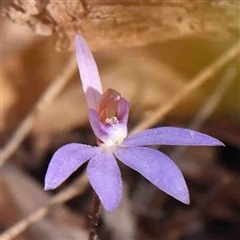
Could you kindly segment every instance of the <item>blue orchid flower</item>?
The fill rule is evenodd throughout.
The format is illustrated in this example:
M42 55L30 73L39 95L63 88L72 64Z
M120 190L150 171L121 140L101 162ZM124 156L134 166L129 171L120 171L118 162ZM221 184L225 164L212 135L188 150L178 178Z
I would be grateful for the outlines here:
M87 172L91 186L99 197L106 211L111 212L119 205L122 194L122 186L121 173L116 160L117 159L129 167L138 172L161 190L180 201L186 204L190 204L188 189L182 173L174 162L166 155L159 151L146 147L150 145L173 145L196 146L225 146L222 142L210 136L192 130L173 127L162 127L146 130L128 137L127 125L129 113L130 105L116 90L108 89L104 94L103 92L98 69L93 57L85 41L80 35L76 35L75 42L77 60L83 87L89 109L88 113L90 123L97 140L98 147L75 143L67 144L56 151L51 160L45 178L45 190L55 189L83 164L88 161Z

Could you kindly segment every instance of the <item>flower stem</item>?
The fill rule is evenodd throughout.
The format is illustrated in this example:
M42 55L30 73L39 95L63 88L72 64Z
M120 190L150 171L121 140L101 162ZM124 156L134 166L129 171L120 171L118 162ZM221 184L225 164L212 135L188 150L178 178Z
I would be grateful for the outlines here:
M93 195L92 205L91 214L89 216L90 227L89 236L89 240L96 240L98 239L97 230L98 225L99 221L100 213L100 200L94 190Z

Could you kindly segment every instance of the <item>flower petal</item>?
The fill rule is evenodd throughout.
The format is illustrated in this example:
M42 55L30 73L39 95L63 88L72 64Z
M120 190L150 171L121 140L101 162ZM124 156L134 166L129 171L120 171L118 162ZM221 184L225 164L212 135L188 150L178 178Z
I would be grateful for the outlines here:
M180 170L170 158L164 154L156 150L148 148L142 147L134 147L130 148L118 147L114 152L114 153L118 159L131 168L135 170L141 174L152 183L163 191L182 202L189 205L189 196L188 189L182 174Z
M122 183L120 170L112 153L106 151L102 151L101 153L90 160L87 167L87 171L90 183L95 191L99 197L104 207L108 212L112 212L119 204L121 199L122 193Z
M83 88L86 98L89 110L90 109L97 109L99 101L103 92L99 74L98 69L96 63L88 46L84 39L79 35L77 34L75 37L75 44L77 60L78 65L81 79Z
M174 127L162 127L158 128L155 128L146 130L136 134L126 139L121 145L129 147L133 146L156 145L160 144L161 145L176 145L199 146L224 146L224 144L215 138L214 138L202 133L187 129Z
M125 123L127 124L129 114L130 106L129 102L125 99L121 97L120 101L119 99L118 108L118 119L121 123Z
M109 137L107 133L101 128L101 124L98 112L96 110L92 109L91 108L88 112L89 116L89 120L94 133L96 137L105 142Z
M74 143L72 143L64 146L57 150L53 156L48 167L48 169L45 178L45 190L55 189L57 187L64 181L75 171L85 162L96 155L101 151L98 147L94 147L86 145Z

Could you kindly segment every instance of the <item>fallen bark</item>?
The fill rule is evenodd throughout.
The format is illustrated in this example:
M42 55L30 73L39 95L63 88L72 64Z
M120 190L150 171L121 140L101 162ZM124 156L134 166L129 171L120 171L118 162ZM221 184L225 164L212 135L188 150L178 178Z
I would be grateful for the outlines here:
M160 1L146 0L130 0L126 1L120 0L99 0L59 1L51 0L45 1L35 0L31 1L19 0L15 0L4 8L4 14L14 21L18 23L29 25L37 34L44 35L48 35L57 34L56 48L61 49L67 49L71 48L72 39L76 32L82 34L92 49L108 48L142 46L157 41L166 41L192 35L201 37L206 36L210 36L218 38L228 38L233 37L238 34L239 18L239 1L213 0L206 1L192 0L164 0Z

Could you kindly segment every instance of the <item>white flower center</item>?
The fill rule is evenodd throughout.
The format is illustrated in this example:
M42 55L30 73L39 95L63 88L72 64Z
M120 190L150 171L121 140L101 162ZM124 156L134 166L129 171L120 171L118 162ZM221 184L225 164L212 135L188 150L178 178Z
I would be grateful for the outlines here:
M124 125L119 123L119 121L116 116L112 116L114 117L106 118L104 122L104 123L107 127L107 132L109 136L108 138L104 140L104 145L110 147L115 146L121 143L126 138L127 134L127 128L125 124Z

